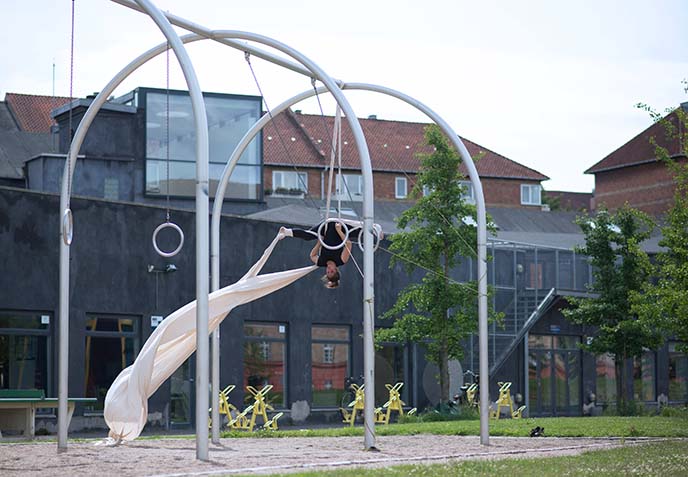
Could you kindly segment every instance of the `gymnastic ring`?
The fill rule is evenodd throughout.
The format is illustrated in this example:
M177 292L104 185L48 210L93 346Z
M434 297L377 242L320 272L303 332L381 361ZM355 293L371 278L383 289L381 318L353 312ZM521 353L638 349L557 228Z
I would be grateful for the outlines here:
M373 241L374 243L373 248L373 252L377 251L379 247L381 241L380 239L380 235L382 231L381 227L377 224L373 224ZM361 229L361 233L359 233L357 242L360 249L363 253L364 249L362 240L363 232Z
M73 236L73 216L70 208L66 208L63 214L62 219L62 235L63 241L65 245L70 246L72 242Z
M318 239L321 245L325 248L329 250L338 250L343 248L348 240L350 232L348 226L341 219L335 218L329 218L321 223L318 229ZM323 234L324 228L327 224L332 222L337 222L341 224L343 228L345 235L344 239L342 240L341 244L334 246L329 245L325 243Z
M168 258L172 257L178 254L182 247L184 243L184 234L181 228L176 224L172 222L167 221L159 225L155 230L152 237L152 243L155 250L159 255L163 257ZM157 236L159 232L166 228L170 228L174 229L178 233L180 237L180 241L176 249L170 252L166 252L159 248L157 241Z

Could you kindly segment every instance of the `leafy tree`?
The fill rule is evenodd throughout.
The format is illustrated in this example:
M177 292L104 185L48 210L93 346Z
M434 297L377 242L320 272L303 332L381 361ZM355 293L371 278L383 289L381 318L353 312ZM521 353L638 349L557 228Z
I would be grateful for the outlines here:
M591 342L583 347L596 354L611 353L615 359L617 410L623 413L626 408L624 363L629 358L641 355L644 349L658 347L662 339L655 329L636 317L631 310L631 295L641 290L650 275L652 268L647 255L639 245L650 236L654 225L647 215L626 205L613 214L602 208L593 218L585 216L576 219L585 236L586 244L576 251L590 257L593 268L593 283L588 287L594 298L569 298L573 308L563 310L564 315L574 323L595 327L595 334Z
M382 319L395 319L392 328L377 330L376 341L410 341L420 343L426 348L428 359L438 365L442 403L449 401L449 376L448 363L450 359L460 359L463 355L462 341L476 329L478 321L478 295L476 282L458 283L450 278L450 271L458 265L462 257L476 257L477 230L466 217L476 218L476 207L465 202L461 194L466 192L459 182L462 178L458 168L462 160L436 125L425 129L426 143L436 149L434 153L420 155L421 167L411 194L418 201L398 217L397 226L401 231L391 237L392 267L401 262L409 274L419 268L427 271L420 283L413 283L401 291L394 306L382 315ZM431 192L424 196L423 189Z
M665 147L660 146L653 137L651 141L655 147L656 157L664 162L673 174L676 186L674 193L674 201L665 218L665 224L662 228L662 238L658 244L664 249L657 256L656 281L647 283L642 292L633 295L633 309L641 319L647 321L649 326L659 326L665 333L683 341L683 348L688 352L688 164L685 159L688 155L688 137L685 132L688 127L688 113L679 107L668 116L660 117L657 113L651 112L655 119L665 125L668 143L678 144L678 151L670 151ZM644 104L639 106L648 109Z

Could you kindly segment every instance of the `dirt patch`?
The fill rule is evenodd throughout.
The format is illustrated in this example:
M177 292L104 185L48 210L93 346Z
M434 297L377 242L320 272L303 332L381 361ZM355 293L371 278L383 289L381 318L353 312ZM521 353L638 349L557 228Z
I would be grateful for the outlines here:
M259 438L222 439L220 445L209 444L210 462L201 462L196 459L196 439L141 439L115 447L96 446L94 441L82 442L70 442L66 452L58 452L56 443L39 442L0 445L0 474L4 476L86 475L93 476L150 476L282 473L319 469L383 466L418 463L437 463L455 460L553 456L577 454L585 451L649 441L645 439L632 440L575 438L523 438L491 437L489 446L480 446L479 437L422 435L409 436L384 436L377 439L378 452L363 451L363 437L311 438Z

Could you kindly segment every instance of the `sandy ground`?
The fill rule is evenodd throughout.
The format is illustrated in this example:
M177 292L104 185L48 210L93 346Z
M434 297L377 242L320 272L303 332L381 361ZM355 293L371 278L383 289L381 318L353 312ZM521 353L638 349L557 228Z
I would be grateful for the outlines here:
M196 442L194 438L157 439L140 439L120 446L110 447L95 445L94 441L70 442L66 452L57 452L56 442L32 442L0 445L0 476L49 476L53 475L82 476L160 476L286 473L304 470L384 466L420 463L438 463L453 460L552 456L578 454L585 451L646 442L644 439L630 440L571 438L522 438L490 437L490 446L481 446L478 437L421 435L411 436L384 436L377 439L378 452L363 451L363 437L314 438L222 439L220 445L209 444L210 462L196 461Z

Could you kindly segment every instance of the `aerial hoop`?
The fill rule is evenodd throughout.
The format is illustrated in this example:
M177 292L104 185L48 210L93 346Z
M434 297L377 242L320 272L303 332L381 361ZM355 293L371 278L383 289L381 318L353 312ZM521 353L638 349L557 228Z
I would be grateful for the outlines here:
M184 234L181 228L176 224L172 222L168 221L167 222L161 223L155 230L152 237L152 243L155 250L160 256L167 258L173 257L178 254L182 247L184 243ZM180 240L178 245L175 249L170 252L165 252L158 246L157 241L157 236L164 228L171 228L177 232L180 236Z
M344 247L346 243L349 238L350 231L348 227L345 222L338 218L329 218L320 224L318 231L318 239L321 245L325 248L331 250L338 250ZM326 225L332 222L337 222L341 224L344 231L345 236L340 245L333 246L328 244L324 241L324 233Z
M73 236L73 216L70 208L66 208L64 212L62 218L62 235L63 241L65 245L70 246L72 242Z
M379 247L381 241L382 227L378 224L373 224L373 252L377 251ZM363 253L364 249L363 243L362 241L363 233L359 233L357 242L360 249Z

